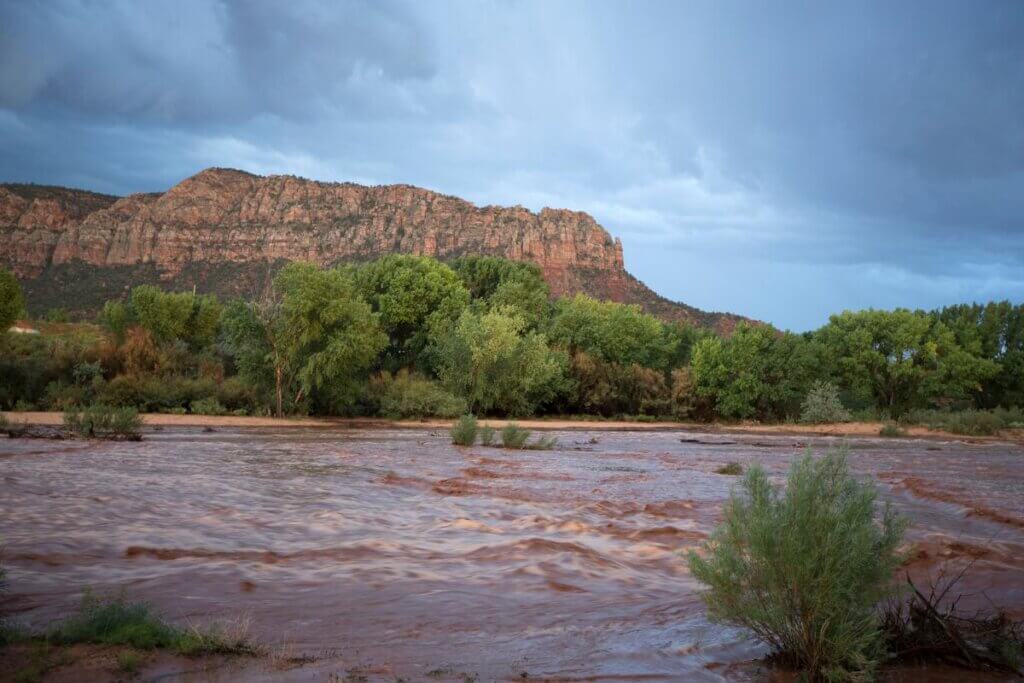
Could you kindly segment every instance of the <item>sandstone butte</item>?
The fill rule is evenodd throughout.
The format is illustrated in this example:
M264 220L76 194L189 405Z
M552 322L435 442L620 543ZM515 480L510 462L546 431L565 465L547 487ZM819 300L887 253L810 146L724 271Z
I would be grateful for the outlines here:
M118 197L67 188L20 184L0 184L0 263L21 278L33 309L95 310L106 299L119 297L136 284L151 283L172 288L214 292L222 296L250 295L261 290L283 262L299 260L326 265L396 253L428 255L443 259L466 254L486 254L539 264L555 296L581 292L602 299L635 304L666 320L681 320L727 333L743 318L732 314L710 313L662 298L624 270L622 245L585 212L546 208L537 213L522 207L477 207L466 200L407 185L363 186L350 183L325 183L289 176L259 176L237 170L210 168L186 179L167 191Z

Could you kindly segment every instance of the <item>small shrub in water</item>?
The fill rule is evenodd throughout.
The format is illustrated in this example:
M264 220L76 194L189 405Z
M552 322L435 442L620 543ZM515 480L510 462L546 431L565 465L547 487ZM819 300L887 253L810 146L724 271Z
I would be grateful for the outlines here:
M882 654L883 646L876 605L892 591L891 577L899 562L896 550L902 539L904 524L887 505L879 520L876 516L876 491L871 483L860 483L848 473L844 449L814 460L809 453L792 465L784 493L772 486L765 471L757 465L749 469L739 490L734 492L725 507L725 521L717 527L701 555L691 552L688 560L694 576L709 588L703 595L712 619L747 627L785 660L807 672L811 678L835 681L869 679Z
M841 402L838 388L830 382L818 382L809 391L802 405L800 421L804 423L813 424L840 422L847 422L851 420L851 415Z
M481 426L479 430L480 442L483 446L490 446L493 444L495 435L495 430L492 426Z
M737 476L743 474L743 468L739 463L731 462L721 466L715 470L716 473L722 475Z
M526 447L532 450L549 450L553 449L557 446L558 442L557 438L553 436L540 436L537 440L532 443L527 445Z
M471 446L475 442L478 429L476 418L472 415L464 415L454 424L450 431L453 444L464 446Z
M73 409L64 413L64 425L77 435L87 438L94 438L120 440L140 440L141 419L136 409L128 407L115 407L97 404L81 409Z
M529 438L530 434L528 430L521 428L516 422L511 422L504 427L501 432L502 443L505 448L516 449L522 449Z

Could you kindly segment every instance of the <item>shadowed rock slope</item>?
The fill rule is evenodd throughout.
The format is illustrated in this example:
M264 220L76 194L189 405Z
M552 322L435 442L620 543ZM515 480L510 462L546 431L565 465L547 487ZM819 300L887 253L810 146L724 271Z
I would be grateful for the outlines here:
M0 264L11 269L23 280L31 305L40 310L57 305L73 310L95 309L106 299L121 296L129 287L147 282L173 288L192 288L225 296L252 294L262 289L283 262L301 260L326 265L396 253L422 254L444 259L466 254L493 255L538 263L556 296L582 292L598 298L637 304L664 319L682 320L728 333L741 318L732 314L708 313L658 296L624 269L621 243L584 212L545 208L536 214L523 207L478 207L462 199L407 185L367 187L350 183L323 183L290 176L259 176L236 170L209 168L163 192L116 197L66 188L16 184L0 185Z

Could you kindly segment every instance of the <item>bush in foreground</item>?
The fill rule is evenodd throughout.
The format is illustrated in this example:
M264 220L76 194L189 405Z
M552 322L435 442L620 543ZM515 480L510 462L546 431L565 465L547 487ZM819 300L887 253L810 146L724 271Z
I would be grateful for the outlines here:
M471 446L475 442L478 430L477 421L475 417L471 415L464 415L454 424L450 431L453 444L464 446Z
M44 635L47 642L59 645L82 643L129 646L140 650L167 649L189 656L209 654L256 654L259 649L248 640L244 621L236 628L217 627L206 629L191 627L184 629L173 626L156 614L144 603L130 603L121 598L102 600L91 594L84 595L79 611Z
M848 422L851 418L850 412L844 407L840 399L838 387L829 382L818 382L809 391L802 405L800 421L804 423L813 424Z
M860 483L848 473L845 450L838 450L814 460L809 453L792 465L785 493L772 486L763 468L752 467L725 506L725 520L715 531L701 554L690 552L689 563L694 576L709 588L703 596L711 618L751 629L758 638L769 644L781 659L807 672L812 678L838 681L868 678L882 656L883 644L876 606L891 591L891 577L898 564L897 550L905 525L887 506L879 518L876 514L876 491L871 483Z
M74 408L64 413L64 424L71 431L81 437L118 440L139 440L141 436L140 431L142 422L137 410L127 407L115 407L99 404L81 409Z

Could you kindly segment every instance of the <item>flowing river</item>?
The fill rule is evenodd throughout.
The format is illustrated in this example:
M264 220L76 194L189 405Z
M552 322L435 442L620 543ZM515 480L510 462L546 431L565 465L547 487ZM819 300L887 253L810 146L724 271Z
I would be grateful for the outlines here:
M709 535L737 478L714 473L725 462L761 463L780 483L790 462L808 446L819 452L840 439L666 432L553 431L560 444L551 451L512 451L486 447L454 448L445 432L408 429L174 429L152 432L139 443L0 440L0 540L10 583L6 608L25 624L40 628L75 609L85 589L148 601L171 619L195 621L247 616L259 641L316 658L303 666L239 663L193 680L324 680L327 673L372 680L521 680L753 680L763 648L741 631L709 622L683 555ZM909 572L919 580L974 562L960 588L965 608L997 604L1024 618L1024 448L1015 445L905 440L857 439L848 441L853 471L876 479L885 498L911 519ZM988 680L921 670L905 680Z

